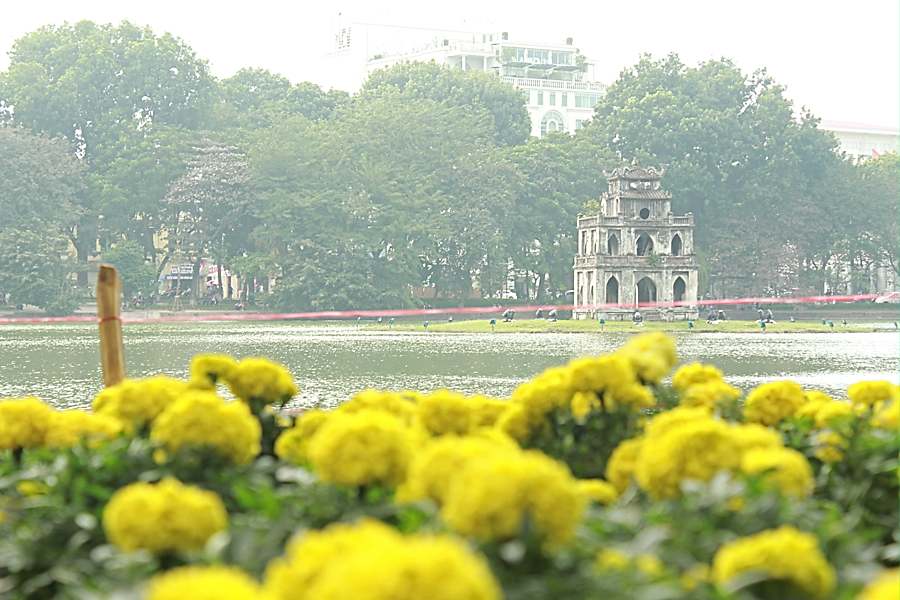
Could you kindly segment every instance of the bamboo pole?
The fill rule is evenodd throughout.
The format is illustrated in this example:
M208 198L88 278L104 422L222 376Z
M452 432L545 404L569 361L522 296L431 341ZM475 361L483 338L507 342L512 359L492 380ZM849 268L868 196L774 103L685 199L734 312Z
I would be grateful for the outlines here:
M121 382L125 377L125 367L120 312L121 283L115 268L109 265L101 265L99 271L96 294L100 344L100 352L104 386L108 387Z

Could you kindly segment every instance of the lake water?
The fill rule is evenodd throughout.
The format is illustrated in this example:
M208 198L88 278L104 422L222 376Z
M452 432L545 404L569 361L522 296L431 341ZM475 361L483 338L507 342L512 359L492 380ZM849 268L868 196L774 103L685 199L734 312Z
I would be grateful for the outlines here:
M503 396L538 371L578 356L602 353L615 348L628 337L622 333L562 334L451 334L357 330L355 326L293 323L204 323L135 325L125 326L125 346L129 377L163 373L184 377L190 357L199 352L225 352L239 357L258 355L270 357L289 366L303 391L296 405L337 405L355 391L368 387L428 390L445 387L465 392ZM765 380L789 377L808 387L842 395L848 385L863 378L897 379L900 338L896 333L834 333L820 334L680 334L675 336L681 361L709 361L724 370L730 383L745 389ZM96 326L79 324L44 326L0 326L0 396L36 395L61 407L86 406L101 385Z

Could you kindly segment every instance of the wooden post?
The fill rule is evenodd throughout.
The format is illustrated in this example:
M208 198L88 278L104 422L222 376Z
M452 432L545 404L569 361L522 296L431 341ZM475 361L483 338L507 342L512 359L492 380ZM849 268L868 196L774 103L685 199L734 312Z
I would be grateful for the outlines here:
M120 312L121 283L115 268L109 265L101 265L99 271L96 294L100 342L100 352L103 375L103 382L106 387L112 386L122 381L125 377L125 367Z

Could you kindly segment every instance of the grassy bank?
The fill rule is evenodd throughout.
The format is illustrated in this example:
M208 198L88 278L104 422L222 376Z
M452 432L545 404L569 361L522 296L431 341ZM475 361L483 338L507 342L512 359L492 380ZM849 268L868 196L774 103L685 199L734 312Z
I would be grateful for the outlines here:
M599 324L592 320L562 320L554 322L542 319L518 320L508 323L498 319L494 331L498 333L542 333L547 332L570 333L588 333L601 331ZM806 321L791 322L787 321L767 325L764 333L818 333L841 332L869 332L875 330L870 326L849 324L845 327L836 322L833 328L820 322ZM603 331L620 332L659 331L674 333L689 331L688 325L686 321L666 322L647 322L640 328L629 322L615 321L604 324ZM488 318L453 322L430 322L428 331L444 333L488 333L492 331ZM694 332L762 333L758 323L753 321L728 321L713 325L707 324L704 320L694 321ZM423 331L423 322L403 322L394 324L392 329L396 331ZM365 329L380 330L389 330L389 325L369 324Z

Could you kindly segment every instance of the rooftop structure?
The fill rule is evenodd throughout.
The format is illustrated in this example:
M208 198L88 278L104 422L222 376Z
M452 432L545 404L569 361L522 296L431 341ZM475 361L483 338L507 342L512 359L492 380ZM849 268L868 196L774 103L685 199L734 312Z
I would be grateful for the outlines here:
M381 30L392 26L364 24L341 26L335 40L334 59L342 60L356 82L343 87L354 92L373 71L405 62L432 62L453 68L493 73L526 94L526 104L532 124L532 135L540 136L557 131L574 132L588 121L606 86L594 80L593 64L575 47L572 37L557 43L540 43L511 39L508 33L477 33L397 27L405 35L385 36ZM408 40L405 48L399 38Z
M896 128L850 122L822 120L819 125L820 129L832 132L837 138L840 144L840 150L854 160L861 161L876 157L889 152L900 152L900 131Z

